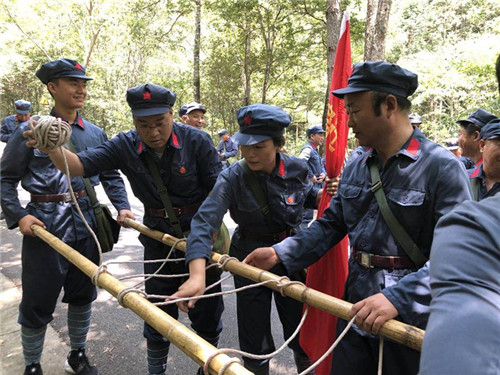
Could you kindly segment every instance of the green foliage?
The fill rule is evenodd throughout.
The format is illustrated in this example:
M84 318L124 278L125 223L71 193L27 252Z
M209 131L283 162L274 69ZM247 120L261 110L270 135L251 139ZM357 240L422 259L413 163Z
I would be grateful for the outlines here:
M42 0L36 1L4 0L0 8L0 54L0 114L4 116L13 113L12 101L20 98L32 101L34 112L48 113L52 100L34 73L43 62L56 58L69 57L87 65L88 72L94 79L89 86L89 95L82 114L106 130L109 136L132 127L130 112L125 100L125 93L128 88L141 83L150 82L166 86L178 93L174 112L183 104L193 100L194 0ZM329 84L326 79L326 0L202 0L201 59L201 100L208 109L206 130L218 141L217 130L227 128L232 134L238 130L235 112L246 100L245 71L249 80L249 102L263 102L284 107L292 116L293 122L287 130L287 151L297 154L304 142L305 128L313 123L321 123L325 91ZM500 50L500 3L496 0L401 0L393 3L389 23L386 59L419 73L420 87L413 97L413 111L421 114L424 120L423 129L433 140L440 141L453 135L458 131L454 122L480 107L500 115L500 104L493 72L493 63ZM350 11L353 62L361 61L364 47L365 0L342 0L342 8Z

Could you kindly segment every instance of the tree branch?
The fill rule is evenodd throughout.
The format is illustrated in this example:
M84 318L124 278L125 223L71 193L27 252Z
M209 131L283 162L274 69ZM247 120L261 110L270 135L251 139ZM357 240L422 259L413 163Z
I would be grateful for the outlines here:
M6 4L4 4L4 8L6 9L9 16L12 21L23 34L39 49L44 53L47 58L47 59L52 60L52 59L49 55L30 35L25 32L17 22L11 13L9 8L8 8Z

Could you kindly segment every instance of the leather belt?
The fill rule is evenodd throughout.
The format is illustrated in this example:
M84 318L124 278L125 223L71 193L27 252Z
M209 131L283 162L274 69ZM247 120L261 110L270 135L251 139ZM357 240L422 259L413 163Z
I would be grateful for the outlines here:
M251 239L256 240L267 242L274 243L280 242L286 238L291 236L294 234L292 229L285 230L281 232L275 233L262 233L249 231L244 229L238 230L246 237Z
M384 256L372 254L360 251L352 250L352 256L355 261L362 266L366 268L373 268L375 267L387 269L406 269L415 268L415 264L411 260L409 257L391 256Z
M61 202L68 203L72 201L70 192L65 192L67 193L59 194L43 194L41 195L31 194L31 202L37 203L48 202ZM74 192L76 198L78 199L87 196L87 194L86 190L81 190L83 191Z
M173 207L174 212L176 216L181 216L189 214L195 213L201 205L201 202L196 204L180 207ZM165 218L169 216L167 214L165 210L165 209L150 208L146 207L145 206L144 213L145 211L145 216L157 217L161 217Z

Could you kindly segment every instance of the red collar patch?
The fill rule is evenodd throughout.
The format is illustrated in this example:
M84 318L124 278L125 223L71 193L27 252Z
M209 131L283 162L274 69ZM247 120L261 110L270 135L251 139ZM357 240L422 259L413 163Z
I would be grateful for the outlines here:
M281 177L285 177L285 165L284 160L280 160L279 170L278 172Z
M139 143L137 148L137 152L140 154L142 153L143 149L143 144L142 140L139 140Z
M478 174L479 176L481 170L480 166L477 166L473 171L470 176L472 178L478 177Z
M179 146L179 144L176 134L172 132L172 144L177 147Z
M416 156L420 146L420 142L414 138L412 138L409 143L407 149L408 153L409 153L414 156Z
M77 119L77 123L83 130L84 126L84 123L81 117L78 114Z
M146 100L151 100L151 93L146 91L146 92L143 93L143 99Z
M476 167L480 166L483 162L483 158L481 155L481 157L475 165L475 167Z

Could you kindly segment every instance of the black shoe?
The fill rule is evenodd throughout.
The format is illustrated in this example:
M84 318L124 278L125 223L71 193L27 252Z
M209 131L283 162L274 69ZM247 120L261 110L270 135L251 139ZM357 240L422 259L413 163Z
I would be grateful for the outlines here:
M98 375L98 371L95 366L91 366L87 357L85 353L85 349L80 349L76 350L72 350L68 355L65 365L65 371L70 374L83 375Z
M24 375L43 375L43 372L41 367L39 363L34 363L25 367Z

